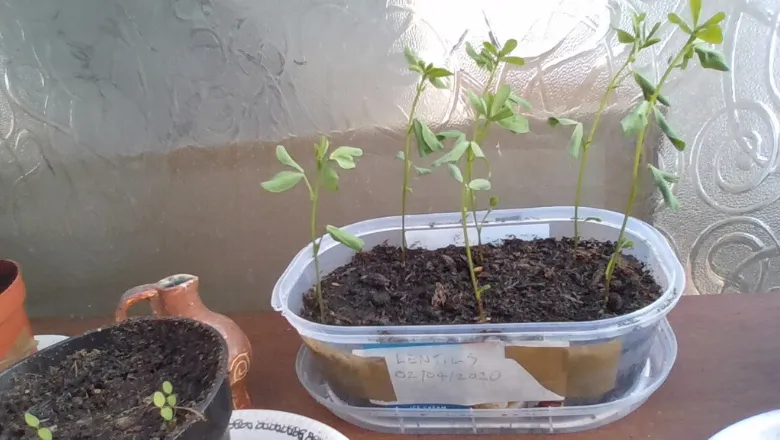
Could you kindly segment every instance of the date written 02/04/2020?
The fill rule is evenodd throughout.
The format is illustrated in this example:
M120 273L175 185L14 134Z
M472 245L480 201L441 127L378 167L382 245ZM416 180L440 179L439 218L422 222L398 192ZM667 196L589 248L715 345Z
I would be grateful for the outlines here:
M450 372L418 370L394 370L393 375L396 379L421 382L435 381L445 383L471 381L481 381L492 382L500 380L502 376L501 371L483 372Z

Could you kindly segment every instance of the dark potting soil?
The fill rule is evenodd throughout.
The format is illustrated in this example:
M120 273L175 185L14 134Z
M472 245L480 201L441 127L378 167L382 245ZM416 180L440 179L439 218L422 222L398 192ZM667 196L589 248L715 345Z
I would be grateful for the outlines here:
M484 260L477 264L479 286L491 285L482 295L486 315L491 323L591 321L628 314L649 305L661 296L662 290L642 263L632 256L624 255L615 269L606 306L604 300L604 274L615 243L594 241L580 241L575 261L573 257L573 239L558 239L525 240L510 239L498 244L483 245L481 249L472 248L476 259L481 254ZM322 287L327 313L325 324L346 326L379 325L465 324L479 322L479 316L463 247L452 246L437 250L408 249L406 266L402 265L400 247L381 245L371 250L358 253L349 264L339 268L323 279ZM304 298L303 318L322 323L316 295L313 289Z
M26 374L15 377L13 387L0 392L0 440L13 439L38 439L35 431L26 425L24 415L26 411L39 418L42 426L52 429L54 439L82 440L113 439L151 440L171 438L176 431L175 427L200 416L198 412L176 409L173 428L166 428L158 408L153 405L151 397L155 391L160 391L165 380L171 382L178 401L176 407L190 408L204 401L219 368L219 358L212 353L216 343L204 340L204 333L195 332L188 326L145 324L130 327L130 331L110 332L108 343L102 344L100 349L86 349L75 352L42 375Z

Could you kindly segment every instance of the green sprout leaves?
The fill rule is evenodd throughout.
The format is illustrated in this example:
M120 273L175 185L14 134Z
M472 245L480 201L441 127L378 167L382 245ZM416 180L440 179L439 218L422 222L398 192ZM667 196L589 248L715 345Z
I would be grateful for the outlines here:
M261 186L266 190L273 193L280 193L291 189L297 185L304 177L304 173L293 171L281 171L274 176L271 180L261 183Z
M518 43L515 39L510 39L505 43L503 47L499 49L493 42L483 42L481 50L478 53L470 43L466 43L466 51L468 56L480 67L487 70L493 70L498 64L502 62L520 67L525 64L525 60L520 57L510 55L516 48Z
M646 101L649 101L654 94L656 93L656 89L648 79L638 72L634 71L632 73L636 83L640 88ZM660 94L657 94L657 101L661 103L666 106L671 106L667 98Z
M344 231L336 227L331 225L327 225L326 228L327 233L336 241L356 251L360 251L364 247L364 242L363 240Z
M168 381L164 381L161 388L161 391L157 391L153 394L152 399L154 406L158 408L161 416L165 422L172 422L174 417L174 409L176 408L177 398L173 391L173 385Z
M702 67L709 69L726 72L730 70L723 54L716 50L712 49L700 44L694 47L694 50Z
M648 124L648 116L651 106L650 102L647 101L643 101L638 105L627 115L621 120L622 129L624 134L629 137L634 137L640 134Z
M24 415L25 422L28 426L36 431L37 435L40 440L52 440L53 436L52 432L49 428L41 426L41 422L37 417L27 411Z
M654 107L654 115L656 122L663 132L673 145L678 151L684 151L686 144L680 137L674 129L670 126L665 117L660 110L656 107Z
M583 147L583 142L584 128L583 124L575 120L563 118L549 117L547 122L551 127L555 127L559 125L566 126L574 126L570 140L569 149L569 153L573 158L578 159L580 151Z
M423 84L426 80L433 86L440 89L446 89L448 86L444 78L454 75L451 72L443 68L435 66L431 63L427 63L419 58L419 56L407 46L403 51L407 61L409 70L421 74L423 79Z
M678 176L661 170L652 165L648 164L648 168L651 172L655 184L662 196L665 204L670 210L675 211L679 210L679 205L670 185L675 183L679 180Z
M414 119L412 125L413 132L417 142L418 150L418 155L422 158L439 151L444 148L439 137L436 136L428 127L425 123L417 119Z

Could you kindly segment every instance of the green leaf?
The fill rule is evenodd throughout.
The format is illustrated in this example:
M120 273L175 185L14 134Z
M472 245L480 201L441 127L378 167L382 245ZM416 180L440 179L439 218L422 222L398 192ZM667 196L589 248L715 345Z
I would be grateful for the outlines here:
M684 151L686 144L679 136L676 132L668 123L665 117L658 108L654 108L654 113L655 119L657 123L666 136L671 142L678 151Z
M359 148L355 147L347 146L340 146L331 153L330 158L333 159L338 156L353 157L361 157L363 154L363 150Z
M626 136L631 137L637 136L645 127L648 122L648 113L650 109L650 103L647 101L642 101L637 107L621 120L621 124L623 132Z
M472 152L476 158L485 158L483 151L480 146L476 143L472 141L473 142L469 142L469 148Z
M164 381L162 384L162 389L165 394L171 394L173 391L173 387L170 381Z
M511 93L508 99L508 100L517 105L526 109L531 109L532 107L531 103Z
M296 186L300 180L304 177L304 174L296 171L281 171L275 175L272 179L261 183L262 188L273 193L278 193L286 191Z
M337 172L333 167L328 165L324 165L322 169L322 185L328 190L332 192L337 192L339 188L339 176Z
M322 160L325 156L330 146L328 138L324 136L321 136L319 144L315 144L315 148L317 155L317 159L318 161Z
M433 163L434 167L438 167L443 163L454 163L460 160L460 159L470 146L470 142L466 141L464 137L460 137L456 142L454 147L450 151L443 155Z
M655 35L655 34L659 29L661 25L661 22L656 22L649 33L648 32L647 38L649 39Z
M701 0L689 0L689 4L693 20L693 22L694 28L698 23L698 22L701 10L702 4Z
M44 428L37 429L37 434L40 440L52 440L53 436L52 431L48 428Z
M500 120L508 118L514 115L514 111L510 108L505 106L501 109L495 114L491 115L490 120L495 122L496 121L500 121Z
M441 78L451 76L453 75L453 73L444 68L434 67L426 72L427 76L431 78Z
M720 26L716 25L712 25L701 29L697 31L697 37L706 42L714 44L719 44L723 42L723 34Z
M472 106L477 114L477 116L487 115L487 109L485 101L481 97L477 96L474 92L468 90L468 94L467 94Z
M443 131L438 133L437 137L441 137L443 139L456 139L464 135L463 134L463 133L459 131L455 130L451 130L447 131Z
M436 78L430 77L428 80L435 88L440 89L447 89L448 87L448 82L441 78Z
M410 67L415 66L415 68L419 60L418 56L414 53L410 47L406 46L404 49L404 55Z
M411 71L422 74L424 73L423 69L417 65L411 65L407 68Z
M40 426L40 422L38 418L32 414L27 412L24 415L24 417L25 421L28 426L36 429Z
M494 98L491 104L490 112L490 116L496 115L504 106L511 92L510 87L506 84L504 84L499 87L494 96Z
M341 168L346 170L350 169L354 169L356 167L356 163L353 157L349 156L331 156L331 160L336 162Z
M630 44L635 42L635 37L628 32L625 31L620 29L616 29L617 34L619 42L625 44Z
M498 121L500 125L511 132L516 134L527 133L529 130L529 126L528 119L521 115L517 114L509 118Z
M499 54L499 56L503 57L511 53L516 48L518 44L517 40L513 39L509 39L504 45Z
M413 128L416 140L417 140L418 151L419 157L425 157L435 152L443 149L443 146L435 134L428 128L426 124L416 118L413 122Z
M486 51L492 55L497 56L499 52L498 51L497 49L492 43L488 42L483 42L483 46Z
M431 169L414 166L414 168L418 176L421 176L430 174L433 172L430 170Z
M276 156L278 161L284 165L291 167L302 173L304 172L303 168L296 162L292 158L285 148L285 147L281 145L277 145L276 150Z
M486 191L491 189L491 183L487 179L477 178L479 179L474 179L470 182L469 182L468 186L471 190L478 191Z
M569 150L569 154L575 159L579 158L579 153L582 148L583 134L584 128L581 123L577 123L573 131L570 139Z
M670 183L674 183L678 180L677 176L670 173L667 173L660 170L652 165L648 165L653 177L654 182L661 193L665 204L670 210L674 211L678 210L679 206L678 202L670 186ZM623 247L630 247L628 241Z
M168 406L175 407L177 403L177 398L175 394L170 394L166 399Z
M473 47L468 41L466 44L466 52L469 57L473 60L478 63L482 61L483 62L484 62L480 54L477 53Z
M169 407L164 407L160 409L160 411L161 417L166 421L171 421L173 418L173 409Z
M330 154L329 159L336 162L342 169L354 169L356 166L355 158L360 157L363 155L362 149L356 147L344 146L340 146Z
M650 38L652 39L648 39L643 45L642 48L645 48L650 47L662 41L661 40L660 38Z
M463 182L463 179L462 174L459 168L453 163L447 163L447 168L450 175L457 181L461 183Z
M566 126L579 124L579 122L575 120L565 118L549 117L547 121L548 125L552 126L550 127L555 127L560 124L561 125Z
M501 58L501 61L505 62L505 63L520 67L524 66L525 62L524 58L515 56L506 56Z
M711 17L711 18L701 25L701 28L705 28L710 26L719 24L721 22L726 18L726 14L723 12L719 12L715 14Z
M728 72L729 68L724 56L722 53L716 50L708 48L702 45L697 45L694 50L698 56L701 66L707 69L711 69L724 72Z
M395 156L396 159L404 160L405 158L404 152L402 151L398 151Z
M166 400L164 394L158 391L153 394L153 402L156 407L161 408L165 405Z
M677 25L684 32L688 34L691 34L692 32L690 28L684 21L681 17L674 13L669 13L667 17L669 21Z
M656 89L649 80L638 72L633 71L633 76L635 81L639 86L642 91L644 99L649 101L653 95L656 91ZM670 106L668 99L664 95L659 94L656 98L658 102L662 103L663 105Z
M336 241L356 251L360 251L363 247L365 243L362 239L346 232L334 226L330 225L326 225L326 230L330 237Z
M496 196L491 196L489 199L489 208L492 209L496 208L497 207L499 202L499 198Z

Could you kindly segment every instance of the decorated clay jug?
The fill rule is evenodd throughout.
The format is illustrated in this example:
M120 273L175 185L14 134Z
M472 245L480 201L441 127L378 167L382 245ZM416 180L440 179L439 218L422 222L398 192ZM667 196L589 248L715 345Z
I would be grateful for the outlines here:
M154 284L141 285L124 292L114 315L117 322L126 320L128 308L139 301L148 300L154 316L180 316L200 321L217 329L227 341L229 352L229 373L234 409L251 409L251 404L248 390L247 375L251 364L252 352L249 340L236 323L225 316L209 310L202 302L198 292L199 278L193 275L181 274L165 278Z

